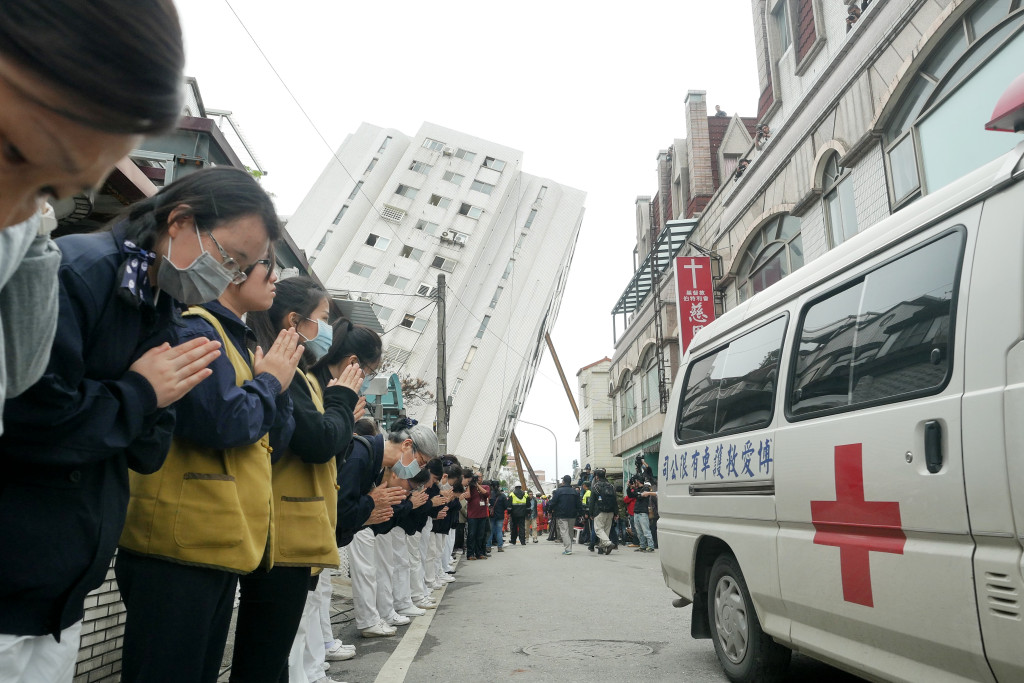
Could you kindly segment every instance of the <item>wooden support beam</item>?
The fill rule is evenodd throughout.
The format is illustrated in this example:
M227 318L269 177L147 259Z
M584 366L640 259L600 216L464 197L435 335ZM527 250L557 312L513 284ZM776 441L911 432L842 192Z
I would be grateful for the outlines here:
M545 339L555 365L570 403L577 422L579 425L579 410L575 400L574 395L570 387L563 370L549 334L545 332Z
M533 482L536 487L539 494L545 493L540 482L527 458L527 457L513 429L511 436L512 445L514 452L521 460L527 469ZM520 469L520 477L523 477L521 467ZM517 460L517 466L519 461Z

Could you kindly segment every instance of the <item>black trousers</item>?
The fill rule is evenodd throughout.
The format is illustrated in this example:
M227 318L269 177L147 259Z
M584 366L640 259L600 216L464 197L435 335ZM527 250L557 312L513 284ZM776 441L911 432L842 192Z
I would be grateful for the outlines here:
M511 543L513 546L516 542L517 534L521 544L525 544L525 517L510 516L511 538Z
M276 566L268 572L261 569L239 578L241 593L237 619L230 677L230 683L288 683L287 661L302 615L308 590L310 567L286 567Z
M184 565L120 550L116 560L115 574L126 609L126 619L123 646L121 679L122 683L216 683L229 630L238 575L227 571Z
M456 535L453 550L465 549L466 547L465 539L466 533L466 529L467 523L459 522L455 524Z
M469 518L467 527L468 531L467 538L467 557L481 557L486 555L486 538L491 529L489 518Z

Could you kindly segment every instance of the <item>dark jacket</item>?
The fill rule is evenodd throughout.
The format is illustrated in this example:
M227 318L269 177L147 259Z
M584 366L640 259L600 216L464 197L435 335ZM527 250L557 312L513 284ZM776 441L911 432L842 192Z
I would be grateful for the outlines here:
M4 414L5 432L0 441L0 601L0 633L27 635L56 634L82 618L85 595L103 583L124 523L128 497L128 468L147 474L160 468L168 451L174 427L174 410L158 408L153 386L128 367L146 351L172 339L171 329L181 321L172 299L164 294L155 305L135 305L120 295L119 269L127 258L120 226L109 232L67 236L58 241L62 251L58 327L47 368L41 380L16 399L7 402Z
M548 505L550 512L550 516L554 518L569 518L574 519L583 514L583 505L580 497L571 485L562 484L553 492Z
M651 497L641 495L646 489L642 486L631 486L628 490L628 496L635 498L635 503L633 512L634 514L639 513L647 514L649 511L649 502Z
M355 533L361 530L373 512L374 502L368 493L381 482L384 440L382 435L377 435L367 440L360 438L354 438L347 458L338 473L338 510L336 536L339 548L349 544Z
M341 386L328 387L324 384L323 400L325 410L322 414L316 409L306 384L299 380L290 383L289 392L293 404L294 430L288 448L304 462L314 464L326 463L339 454L346 454L352 440L355 407L359 396L349 388Z
M509 504L507 496L500 489L494 489L498 492L491 498L491 517L495 519L503 519L505 513L509 508Z

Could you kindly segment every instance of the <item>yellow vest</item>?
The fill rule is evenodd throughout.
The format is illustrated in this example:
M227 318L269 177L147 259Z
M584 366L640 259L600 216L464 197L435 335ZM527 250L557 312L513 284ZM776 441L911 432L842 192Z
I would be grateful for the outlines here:
M527 504L527 497L525 491L521 498L516 495L514 491L511 496L513 505L519 504L517 505Z
M335 458L324 464L312 464L303 462L300 457L289 451L273 467L272 481L275 511L275 523L274 564L284 566L323 567L338 568L339 560L335 532L337 513L337 467ZM303 381L308 388L314 404L320 413L324 413L323 393L316 379L297 371L296 381Z
M591 492L592 491L588 490L586 491L585 491L582 497L582 502L584 506L586 506L590 500Z
M130 471L130 499L120 545L128 550L185 564L210 567L240 573L250 573L261 565L268 569L273 565L271 554L266 551L272 546L273 512L269 435L264 434L257 443L223 450L203 447L180 439L174 439L163 468L147 476ZM215 316L201 307L192 307L185 315L202 317L211 324L222 342L222 349L235 370L237 387L254 377L249 363L236 348Z

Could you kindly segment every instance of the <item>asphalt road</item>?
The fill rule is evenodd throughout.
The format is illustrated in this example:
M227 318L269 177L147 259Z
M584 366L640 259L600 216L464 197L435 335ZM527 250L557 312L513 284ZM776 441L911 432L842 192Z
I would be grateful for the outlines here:
M570 678L594 681L662 681L725 682L710 640L692 640L689 635L690 608L676 609L670 603L675 596L663 584L658 553L637 553L624 548L604 557L577 545L572 556L562 556L561 545L543 540L534 545L509 547L485 561L461 562L456 575L457 581L448 586L429 624L410 625L403 644L397 647L376 680L382 683L441 681L565 681ZM799 654L794 659L788 681L851 683L862 680Z

